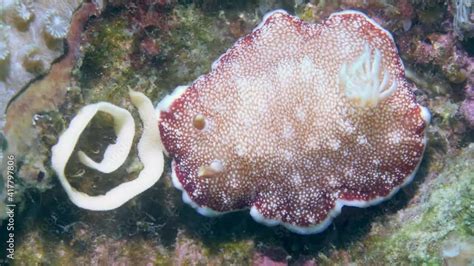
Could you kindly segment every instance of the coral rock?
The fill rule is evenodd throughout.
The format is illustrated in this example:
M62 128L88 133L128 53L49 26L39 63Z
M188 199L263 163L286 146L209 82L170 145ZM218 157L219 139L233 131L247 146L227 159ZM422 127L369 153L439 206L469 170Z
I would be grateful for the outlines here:
M349 11L334 14L321 24L309 24L282 11L276 11L266 16L262 24L249 35L242 38L214 64L210 73L201 77L188 87L178 87L172 95L165 98L156 108L161 111L159 125L163 145L173 160L173 179L175 186L183 190L183 199L206 216L250 207L253 219L268 225L281 224L293 231L302 234L320 232L326 228L344 205L363 207L375 204L389 197L412 179L422 157L426 142L424 131L430 116L427 109L416 104L411 85L404 78L404 69L391 35L361 12Z
M8 46L8 35L9 27L0 24L0 62L3 61L7 60L10 54L10 50Z
M454 28L456 32L461 38L465 37L472 37L474 34L474 3L470 0L455 0L454 3L456 14L455 12L454 19Z
M0 2L0 100L0 129L3 129L5 122L5 117L3 114L9 102L14 96L18 96L22 89L26 85L32 80L47 71L55 59L64 54L64 49L62 39L56 42L52 46L50 39L56 40L54 36L66 36L71 22L71 18L74 12L81 4L82 0L9 0ZM6 60L2 58L2 53L6 51L8 52ZM56 14L56 17L52 18L51 14ZM35 47L32 54L31 46ZM53 31L54 35L50 36Z
M470 96L467 91L466 96L466 98L462 104L460 109L463 116L471 128L474 128L474 96L472 95Z
M54 12L50 12L47 17L45 25L45 30L47 34L51 37L55 39L60 39L65 38L68 32L69 26L69 20L65 18Z

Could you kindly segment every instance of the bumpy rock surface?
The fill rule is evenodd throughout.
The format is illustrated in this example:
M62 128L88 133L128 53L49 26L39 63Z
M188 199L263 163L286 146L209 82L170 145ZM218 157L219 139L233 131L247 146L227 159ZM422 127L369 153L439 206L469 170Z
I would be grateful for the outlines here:
M473 58L467 41L461 42L450 34L450 40L461 53L456 53L432 37L453 33L453 1L386 0L356 1L303 1L293 11L294 2L284 0L234 1L194 1L196 5L178 4L174 1L140 1L110 1L107 9L89 20L84 33L80 34L82 46L74 52L80 59L75 64L72 75L65 82L57 82L57 71L47 76L48 82L35 81L24 90L30 96L17 98L14 102L22 109L12 109L7 118L17 128L2 148L11 147L21 172L16 177L17 204L15 233L16 259L11 264L137 264L170 265L174 264L245 265L273 262L294 265L315 265L354 264L367 265L392 264L472 264L473 228L474 149L466 147L474 140L473 131L466 128L466 123L457 110L465 97L463 89L469 82L453 77L472 76L462 62ZM415 73L408 78L417 85L416 95L433 113L432 123L428 128L429 141L424 159L413 182L399 191L392 199L374 207L363 209L344 207L342 213L327 230L319 234L303 237L280 227L267 227L254 222L246 212L237 212L214 218L203 217L181 202L181 195L171 184L170 172L148 191L122 208L109 212L90 212L79 209L69 201L48 166L49 149L55 144L60 133L82 106L99 101L108 101L133 111L127 95L129 87L143 92L158 102L175 87L193 81L200 75L208 72L212 62L244 34L248 34L262 19L262 14L277 8L283 8L308 22L319 22L334 12L349 9L361 10L393 34L408 73ZM131 165L112 175L100 175L81 168L72 162L67 170L71 181L79 190L99 194L123 181L116 177L128 175L133 180L141 166L135 163L136 152L130 155ZM104 117L94 121L82 139L80 148L89 154L102 150L114 140L111 118ZM3 219L0 231L0 248L4 251L6 224ZM53 65L70 73L71 67L64 67L63 58ZM422 50L427 44L435 48L429 57ZM60 107L51 111L50 99L55 99ZM54 97L71 85L65 98ZM31 116L38 113L33 123ZM100 151L95 159L101 160Z

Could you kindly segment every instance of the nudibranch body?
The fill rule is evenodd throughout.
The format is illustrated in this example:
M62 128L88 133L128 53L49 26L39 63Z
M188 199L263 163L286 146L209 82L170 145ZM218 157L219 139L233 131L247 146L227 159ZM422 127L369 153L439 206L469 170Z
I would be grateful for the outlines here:
M213 64L212 71L186 88L181 87L159 105L161 138L166 151L173 159L173 179L175 186L183 190L183 198L202 214L211 215L250 207L254 220L270 225L280 224L297 233L312 233L324 230L343 205L366 207L387 198L412 179L421 159L426 144L424 130L429 120L429 111L415 102L412 86L405 79L403 66L391 35L362 13L352 11L336 13L319 25L306 23L280 10L267 15L259 27L238 42Z
M156 108L159 132L145 131L141 141L150 145L139 145L140 158L152 170L150 158L158 160L156 173L149 170L139 176L148 183L133 190L132 197L158 180L163 169L159 151L163 148L172 159L172 175L174 185L183 191L183 199L200 213L208 216L248 208L254 220L269 225L280 224L297 233L306 234L319 232L325 229L340 211L343 205L363 207L370 206L390 197L402 186L411 181L421 160L426 144L425 129L430 119L429 110L416 103L412 85L405 80L404 68L391 35L361 12L346 11L333 14L321 24L309 24L282 11L277 10L265 16L263 22L250 34L241 39L212 65L212 72L199 78L189 86L178 87L173 94L164 98ZM53 150L53 165L72 200L83 208L102 210L118 207L131 197L112 205L98 206L99 202L85 202L91 199L70 187L63 171L68 158L56 159L62 154L65 136L71 135L68 129ZM122 112L102 103L91 110L81 124L80 133L99 107L124 119L116 129L118 137L116 150L129 150L130 142L118 140L134 132L122 131L129 119ZM80 157L86 166L101 170L111 160L95 163L82 153ZM150 125L149 102L142 111L145 130ZM116 161L124 162L123 151ZM68 157L73 150L70 146L67 150ZM113 164L109 171L119 167Z

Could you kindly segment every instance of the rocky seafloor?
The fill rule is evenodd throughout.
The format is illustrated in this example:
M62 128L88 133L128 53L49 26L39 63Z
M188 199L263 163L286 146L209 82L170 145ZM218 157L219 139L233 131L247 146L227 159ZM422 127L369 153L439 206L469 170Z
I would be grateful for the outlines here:
M143 0L135 1L84 2L73 13L68 35L64 41L64 54L53 62L44 75L27 81L6 110L6 123L0 138L3 156L0 212L2 228L0 258L5 259L8 237L7 204L15 204L14 229L15 259L1 262L23 265L113 264L122 265L272 265L394 264L474 265L474 109L474 24L473 5L468 1L377 0L359 1L342 0L338 1L204 1ZM213 62L240 37L250 32L261 21L263 14L279 7L310 22L319 22L333 12L346 9L357 9L367 14L393 34L406 68L408 78L417 85L416 99L432 111L432 122L428 130L429 143L419 170L413 182L399 191L393 198L379 205L364 209L345 207L342 213L327 230L319 234L304 236L294 234L281 227L266 227L253 221L245 210L216 218L203 217L182 202L180 193L171 185L170 168L165 169L165 176L153 187L118 209L106 212L94 212L81 209L70 202L50 166L51 147L57 142L58 137L81 107L88 103L107 101L126 108L137 118L128 96L128 88L143 92L156 103L179 85L187 84L209 71ZM133 179L142 168L135 151L130 154L126 164L113 174L98 174L79 164L73 157L67 167L71 183L79 190L97 195L127 179ZM110 116L97 115L79 141L78 148L98 159L106 146L115 140ZM15 156L14 194L8 194L8 162L11 154Z

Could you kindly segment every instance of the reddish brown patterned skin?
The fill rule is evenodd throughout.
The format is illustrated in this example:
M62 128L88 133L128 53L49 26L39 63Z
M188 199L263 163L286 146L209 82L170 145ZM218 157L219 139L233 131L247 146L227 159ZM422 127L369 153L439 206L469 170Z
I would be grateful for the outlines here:
M415 103L412 87L405 79L403 66L390 35L362 14L353 12L335 14L321 24L309 24L282 12L275 12L266 19L258 29L240 40L219 59L209 74L202 76L193 83L160 114L159 128L164 147L175 162L174 171L184 191L197 206L223 212L252 207L263 219L298 228L314 227L325 223L340 210L341 205L367 206L386 198L411 178L421 159L425 145L424 131L428 121L423 115L424 108ZM343 64L349 64L358 58L366 45L381 52L382 68L389 74L391 83L396 82L396 92L373 107L360 107L345 96L339 73ZM195 128L192 121L198 114L205 118L205 128Z

